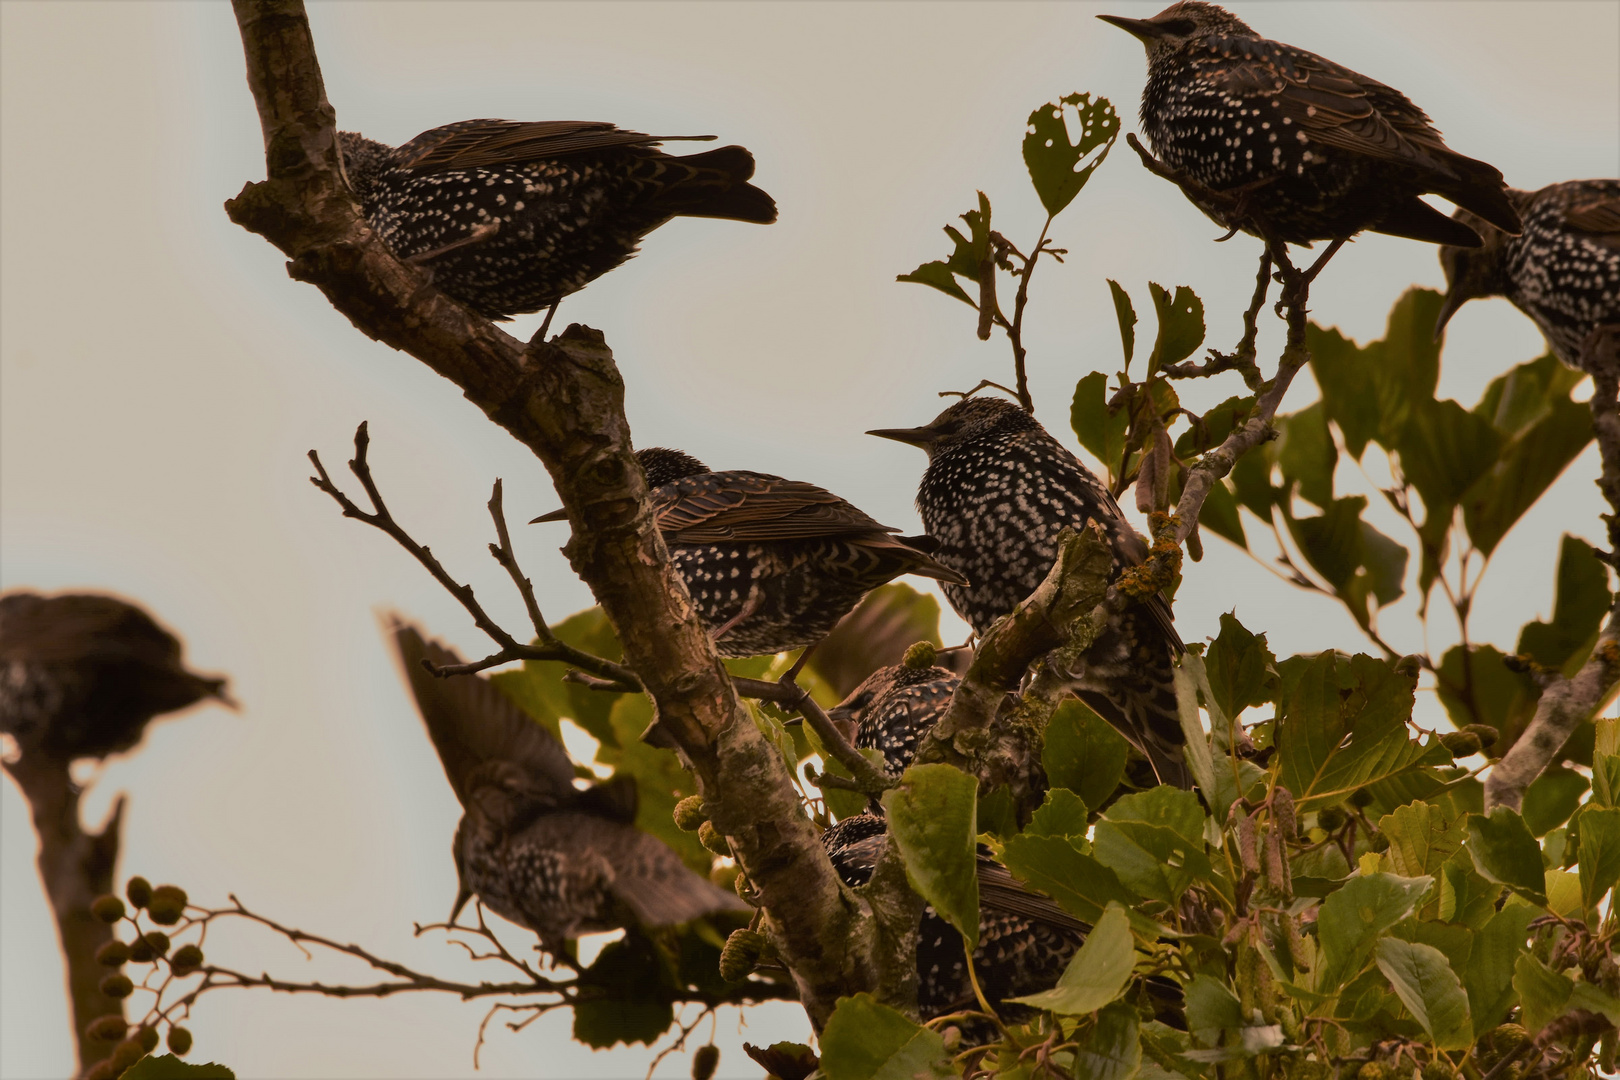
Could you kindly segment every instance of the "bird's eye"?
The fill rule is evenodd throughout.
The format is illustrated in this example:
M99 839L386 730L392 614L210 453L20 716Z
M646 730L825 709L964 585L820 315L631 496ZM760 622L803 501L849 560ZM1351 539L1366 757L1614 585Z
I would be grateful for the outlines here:
M1182 18L1168 21L1161 26L1168 36L1182 37L1190 35L1197 29L1194 20Z

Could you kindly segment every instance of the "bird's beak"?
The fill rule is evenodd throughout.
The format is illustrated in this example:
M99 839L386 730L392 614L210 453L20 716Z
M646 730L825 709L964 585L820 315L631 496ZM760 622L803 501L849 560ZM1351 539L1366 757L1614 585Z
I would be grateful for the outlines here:
M1434 339L1437 343L1442 337L1445 326L1456 312L1469 298L1462 289L1453 287L1446 296L1434 328Z
M852 723L853 709L840 705L827 710L828 717L835 723Z
M928 427L919 427L915 428L889 429L876 429L867 431L866 434L892 440L927 449L939 438L938 432Z
M1097 15L1099 19L1123 29L1145 43L1150 43L1164 36L1164 31L1161 25L1151 20L1107 15Z
M566 520L567 514L565 509L559 509L532 519L529 523L542 523Z

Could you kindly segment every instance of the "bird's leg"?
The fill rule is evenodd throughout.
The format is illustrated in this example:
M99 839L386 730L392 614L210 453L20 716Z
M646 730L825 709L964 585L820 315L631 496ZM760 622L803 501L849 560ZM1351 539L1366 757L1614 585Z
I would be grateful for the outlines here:
M819 643L806 647L786 672L778 680L784 687L797 687L796 678Z
M711 640L717 642L743 621L757 612L763 601L763 592L755 586L751 591L739 612L719 627L710 631Z
M1303 280L1306 285L1311 283L1331 259L1346 243L1346 239L1341 238L1332 241L1328 248L1319 256L1303 274Z
M547 332L560 303L560 299L550 306L540 328L531 340L531 344L541 343L545 341Z
M497 219L475 227L465 236L449 243L412 256L404 260L408 265L419 266L448 253L469 245L482 242L494 236L499 232L500 223Z

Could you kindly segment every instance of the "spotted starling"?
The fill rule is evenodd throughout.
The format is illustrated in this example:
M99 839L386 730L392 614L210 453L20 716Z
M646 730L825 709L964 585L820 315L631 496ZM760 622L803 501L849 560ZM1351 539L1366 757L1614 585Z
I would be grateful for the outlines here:
M981 849L977 867L980 892L979 943L974 953L974 969L990 1004L1002 1012L1003 1000L1052 988L1090 929L1051 901L1028 890ZM966 951L960 934L927 905L920 920L917 960L919 1014L924 1020L965 1009L979 1008L965 967ZM858 814L837 822L822 834L822 843L841 879L852 888L867 884L886 846L886 822L873 814Z
M737 657L776 653L816 643L871 590L907 572L965 585L962 575L930 557L934 544L928 537L900 537L839 497L815 485L749 471L712 471L692 456L662 447L635 452L647 475L654 515L670 554L722 656ZM560 520L562 510L534 520Z
M427 730L464 813L452 843L459 885L451 922L474 894L498 915L534 931L549 954L561 958L568 938L633 925L652 927L678 924L716 913L748 910L738 898L690 870L670 847L633 826L637 806L635 780L623 776L583 789L574 786L574 769L563 747L539 723L519 710L492 682L476 675L437 677L422 667L424 658L439 666L461 663L455 652L424 640L416 628L395 621L394 640Z
M1582 367L1582 347L1598 326L1620 328L1620 179L1601 179L1558 183L1533 192L1510 190L1509 195L1523 218L1523 232L1518 237L1507 235L1463 209L1455 216L1483 236L1484 246L1474 251L1448 245L1439 252L1449 291L1436 326L1436 337L1462 304L1477 297L1505 296L1539 326L1559 358L1571 366Z
M1009 401L970 397L951 406L925 427L868 432L923 448L929 456L916 501L929 536L938 540L937 560L967 578L971 585L947 582L942 587L953 608L981 635L1039 587L1056 559L1060 530L1099 525L1114 551L1114 574L1141 562L1148 550L1104 485L1030 415ZM1073 673L1075 693L1143 752L1162 782L1191 786L1182 753L1184 741L1173 685L1172 659L1183 650L1166 600L1156 597L1126 609L1092 644Z
M1240 198L1239 214L1196 200L1201 210L1224 227L1249 224L1233 217L1258 216L1279 240L1289 243L1348 239L1363 229L1435 243L1478 247L1476 231L1423 203L1420 194L1437 193L1510 233L1519 233L1520 222L1498 169L1449 150L1423 111L1396 90L1307 51L1260 37L1240 19L1214 4L1183 0L1150 19L1098 16L1138 37L1147 49L1148 75L1140 111L1141 127L1161 160L1208 188Z
M961 679L943 667L900 665L881 668L869 677L828 713L831 720L854 723L857 731L853 744L859 749L876 749L883 755L886 771L897 776L913 763L920 741L943 716Z
M135 747L152 717L185 708L207 697L233 705L225 690L225 679L194 674L181 664L181 643L139 608L111 597L92 595L41 596L25 591L0 597L0 731L14 736L24 753L37 752L64 762L87 756L98 758Z
M346 176L369 224L399 258L430 268L436 286L493 320L545 308L632 257L644 235L676 216L723 218L764 224L777 219L774 200L749 183L755 160L746 149L736 145L679 158L656 148L665 138L704 139L713 137L659 137L621 130L608 123L563 121L529 123L480 118L431 129L395 149L348 131L339 134Z

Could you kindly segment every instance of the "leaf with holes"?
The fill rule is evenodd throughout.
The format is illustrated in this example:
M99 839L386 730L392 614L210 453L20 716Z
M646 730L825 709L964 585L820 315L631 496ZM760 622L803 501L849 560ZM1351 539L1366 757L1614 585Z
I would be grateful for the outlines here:
M1111 483L1123 457L1130 418L1128 411L1122 408L1110 415L1107 406L1108 393L1106 376L1100 372L1092 372L1078 381L1071 404L1071 426L1082 446L1108 470Z
M1070 204L1106 157L1119 133L1120 123L1117 113L1108 99L1084 93L1074 93L1040 107L1030 114L1022 152L1032 183L1049 215L1054 217ZM1066 115L1072 108L1074 116L1073 129L1078 131L1078 141L1070 141L1071 127Z
M1148 361L1148 375L1186 359L1205 339L1204 311L1202 301L1192 290L1184 286L1177 286L1174 295L1160 285L1150 282L1149 287L1158 320L1157 336Z

